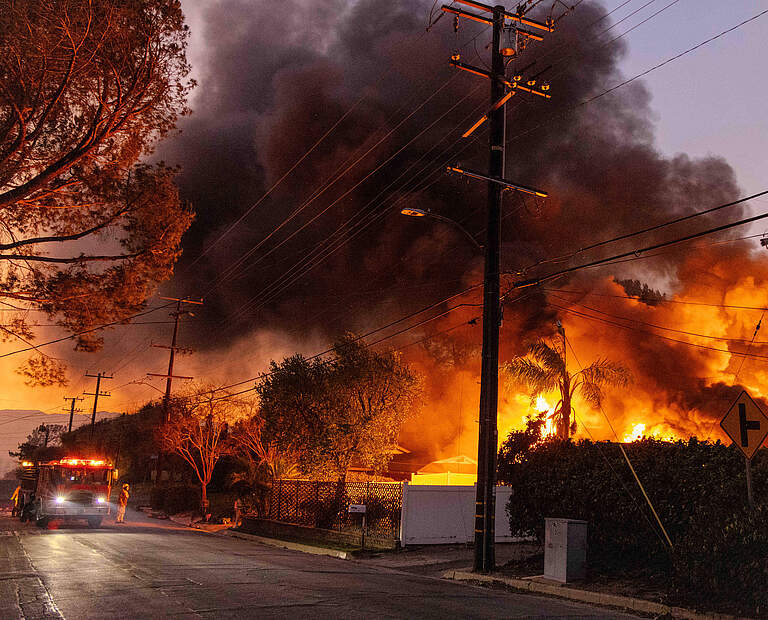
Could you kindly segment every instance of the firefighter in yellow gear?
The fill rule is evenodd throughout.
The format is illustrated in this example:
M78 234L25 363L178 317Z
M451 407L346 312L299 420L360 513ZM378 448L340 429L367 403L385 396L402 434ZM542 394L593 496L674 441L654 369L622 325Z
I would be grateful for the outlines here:
M17 516L20 512L20 508L21 496L20 498L21 485L18 485L15 489L10 499L13 503L12 514L11 516Z
M127 503L130 496L129 491L129 484L122 484L122 489L118 499L118 509L117 514L116 523L124 523L124 520Z

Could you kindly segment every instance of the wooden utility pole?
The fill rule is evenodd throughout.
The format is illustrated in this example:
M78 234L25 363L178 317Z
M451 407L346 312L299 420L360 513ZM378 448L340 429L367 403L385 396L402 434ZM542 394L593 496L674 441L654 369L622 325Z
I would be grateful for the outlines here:
M112 395L108 392L100 392L100 384L102 379L113 379L113 375L106 375L106 373L98 372L96 375L86 372L85 376L88 377L96 378L96 384L94 393L90 393L84 392L84 395L90 395L94 396L92 415L89 438L92 439L93 437L97 406L99 396L108 397Z
M75 405L77 401L82 401L85 399L81 397L65 397L64 400L66 401L70 401L70 408L64 408L65 411L68 410L70 414L68 428L68 432L72 431L74 413L78 413L82 412L82 409L76 409Z
M160 348L169 349L169 359L168 370L166 374L152 373L147 373L148 376L166 378L166 388L163 401L163 415L164 423L168 423L170 416L170 403L173 378L182 379L190 379L194 378L190 376L173 375L174 369L176 351L191 353L191 349L177 346L177 340L180 318L186 315L195 316L192 312L183 308L183 304L187 303L198 305L203 305L203 300L191 300L187 298L173 298L161 297L160 299L172 301L176 301L176 310L169 315L174 317L174 327L170 346L164 345L152 344L153 347Z
M544 23L524 17L525 2L518 6L517 13L510 13L501 5L491 6L470 0L456 0L483 13L477 14L443 4L442 11L455 14L454 27L458 29L458 18L465 18L492 25L491 72L459 62L458 49L451 58L451 64L458 68L489 79L491 84L490 110L464 134L465 139L487 120L489 124L489 165L487 174L450 166L447 170L473 178L487 181L488 189L483 302L483 334L478 447L478 475L476 493L474 571L486 573L495 570L495 494L498 435L497 426L499 331L501 318L500 295L500 229L502 198L504 190L512 190L547 197L545 192L505 180L505 104L518 90L550 99L548 83L536 89L536 78L532 76L522 85L523 74L515 75L511 81L506 78L505 57L514 57L522 47L518 41L541 40L541 36L520 28L520 23L549 32L553 30L553 20ZM515 46L506 44L502 48L502 38L505 33L510 37L514 34ZM514 24L507 28L506 19Z

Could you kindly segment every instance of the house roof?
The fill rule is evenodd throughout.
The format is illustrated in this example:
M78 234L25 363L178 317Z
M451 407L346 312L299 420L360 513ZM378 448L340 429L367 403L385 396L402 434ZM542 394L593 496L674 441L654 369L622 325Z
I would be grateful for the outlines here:
M446 473L444 472L456 473L477 474L477 461L465 455L458 455L453 457L434 461L426 465L417 471L418 474L434 473Z

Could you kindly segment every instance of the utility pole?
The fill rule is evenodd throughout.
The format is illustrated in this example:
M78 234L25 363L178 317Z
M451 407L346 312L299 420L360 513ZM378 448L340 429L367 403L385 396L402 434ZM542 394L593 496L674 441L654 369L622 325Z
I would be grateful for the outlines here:
M554 21L550 18L544 23L525 18L526 1L519 5L516 13L507 12L503 5L490 6L471 0L456 0L460 3L481 11L481 15L446 5L441 6L443 11L454 15L454 29L458 29L459 17L492 25L491 72L460 62L458 50L451 56L451 64L458 68L489 79L491 84L490 110L464 134L465 139L487 120L489 124L489 165L487 174L449 165L448 171L487 181L488 187L483 303L483 334L478 447L478 475L476 491L474 572L488 573L495 569L495 505L498 433L497 428L499 336L501 316L500 295L500 228L502 199L504 190L512 190L547 197L546 192L504 180L505 164L506 103L518 90L550 99L547 83L536 89L536 76L530 76L522 86L523 71L517 72L511 81L506 78L505 57L514 58L529 40L542 40L542 36L519 27L521 24L549 32L553 30ZM506 33L508 41L503 45L502 38ZM506 27L507 18L513 25Z
M173 378L184 379L190 379L194 378L190 376L173 375L174 369L175 355L177 351L191 353L191 349L177 346L177 340L180 317L187 315L194 316L193 312L183 309L183 303L199 305L204 305L202 300L197 301L186 298L174 298L160 297L160 299L172 301L176 301L176 310L169 315L174 317L174 327L170 346L164 345L152 344L153 347L160 348L169 349L169 359L168 370L166 374L152 373L147 373L149 376L166 378L166 388L163 401L163 415L164 423L168 423L170 416L170 403L172 384Z
M72 431L74 413L78 413L82 412L82 409L75 409L76 401L82 401L85 399L81 397L65 397L64 400L67 401L71 401L69 409L68 408L70 415L69 419L68 432ZM68 410L65 406L64 411Z
M97 409L97 405L99 396L108 397L112 395L108 392L100 392L100 384L102 379L113 379L113 375L106 375L106 373L98 372L96 375L86 372L85 376L87 377L96 378L96 384L94 393L90 393L84 392L84 395L90 395L94 396L92 415L89 438L92 439L94 431L95 420Z

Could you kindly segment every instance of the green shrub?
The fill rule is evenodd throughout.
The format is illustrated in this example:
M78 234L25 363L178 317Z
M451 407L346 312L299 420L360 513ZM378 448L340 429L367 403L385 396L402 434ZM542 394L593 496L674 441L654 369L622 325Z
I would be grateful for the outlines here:
M684 538L674 547L671 591L678 600L695 605L701 601L701 592L708 592L724 600L730 600L732 611L768 617L768 510L768 506L762 505L751 511L742 511L721 522L714 523L704 520L697 520Z

